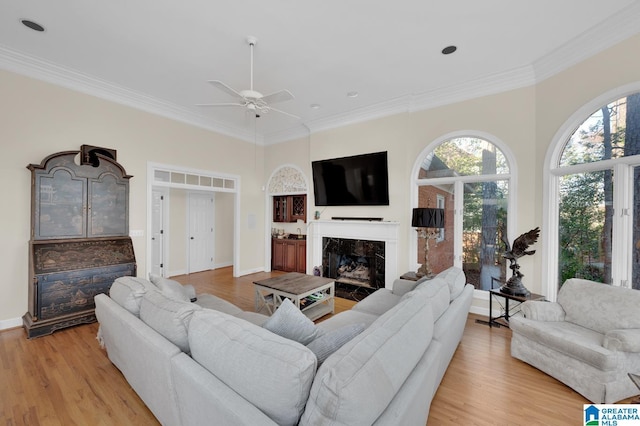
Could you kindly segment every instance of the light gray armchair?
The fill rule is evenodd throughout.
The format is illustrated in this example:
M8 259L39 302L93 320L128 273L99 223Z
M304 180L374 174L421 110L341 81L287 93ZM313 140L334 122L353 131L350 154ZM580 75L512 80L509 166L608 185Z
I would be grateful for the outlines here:
M640 373L640 291L575 278L565 281L558 294L557 302L529 301L522 304L522 316L511 317L510 326L512 331L511 352L512 356L532 365L569 386L593 403L613 403L637 394L638 390L627 373Z

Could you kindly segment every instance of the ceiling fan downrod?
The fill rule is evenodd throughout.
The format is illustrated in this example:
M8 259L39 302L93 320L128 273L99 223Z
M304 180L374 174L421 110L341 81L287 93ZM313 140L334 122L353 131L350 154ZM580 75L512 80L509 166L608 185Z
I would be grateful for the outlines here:
M255 45L257 42L257 38L252 36L248 36L247 38L247 42L250 46L250 89L253 93L253 68L254 66L253 53Z

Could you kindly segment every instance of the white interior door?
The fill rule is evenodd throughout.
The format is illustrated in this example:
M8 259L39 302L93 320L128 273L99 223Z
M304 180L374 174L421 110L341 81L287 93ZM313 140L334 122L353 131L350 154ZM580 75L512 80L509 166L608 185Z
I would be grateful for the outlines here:
M210 193L203 193L189 192L188 211L188 274L205 270L213 269L214 249L214 195Z
M167 221L168 191L163 188L158 189L154 188L152 192L152 215L151 226L152 230L151 235L151 268L150 272L156 275L165 276L165 241L167 225Z

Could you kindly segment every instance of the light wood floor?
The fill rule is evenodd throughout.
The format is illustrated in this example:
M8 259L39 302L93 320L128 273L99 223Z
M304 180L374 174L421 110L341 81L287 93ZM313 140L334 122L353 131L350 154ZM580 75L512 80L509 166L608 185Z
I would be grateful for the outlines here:
M157 421L107 357L95 338L99 326L94 323L59 331L49 336L28 340L22 328L0 331L0 425L158 425ZM566 425L581 424L585 399L567 387L530 366L512 358L509 353L510 331L505 328L491 328L474 322L476 316L470 314L463 338L432 403L428 423L435 426L460 425ZM208 292L224 298L246 310L252 310L254 305L252 281L278 274L260 273L238 278L232 278L230 267L176 278L180 282L193 284L199 292ZM338 298L335 311L350 309L354 302Z

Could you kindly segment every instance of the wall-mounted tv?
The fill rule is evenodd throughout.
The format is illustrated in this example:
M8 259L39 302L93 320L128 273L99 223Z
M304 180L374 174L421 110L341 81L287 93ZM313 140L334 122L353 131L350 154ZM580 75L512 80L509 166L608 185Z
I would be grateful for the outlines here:
M324 206L389 205L387 151L374 153L316 161L312 162L315 206Z

